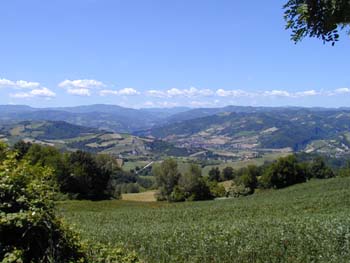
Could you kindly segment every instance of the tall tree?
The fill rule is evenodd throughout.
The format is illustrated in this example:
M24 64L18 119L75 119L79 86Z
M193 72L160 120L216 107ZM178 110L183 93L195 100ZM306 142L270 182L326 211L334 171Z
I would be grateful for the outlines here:
M315 37L320 39L324 42L331 42L333 46L339 38L339 29L342 30L350 24L350 0L289 0L284 6L285 12L284 16L287 23L285 28L293 30L292 31L291 39L295 42L301 41L304 37Z
M159 189L158 198L160 200L168 200L168 202L171 198L171 193L173 192L174 188L178 183L180 176L177 163L174 159L166 159L159 165L155 165L153 168L153 173L156 179L156 182Z

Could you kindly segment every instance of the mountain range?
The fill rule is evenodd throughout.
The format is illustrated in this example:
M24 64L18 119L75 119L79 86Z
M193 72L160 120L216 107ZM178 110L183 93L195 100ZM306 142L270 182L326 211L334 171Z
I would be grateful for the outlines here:
M85 134L98 134L106 138L106 134L127 134L133 138L132 142L142 142L142 149L156 149L166 151L173 147L177 153L182 149L191 152L195 149L205 149L213 151L261 151L275 149L289 149L295 151L315 151L332 152L336 154L348 153L350 145L350 108L333 109L323 108L279 107L254 107L230 106L219 108L200 108L196 109L184 108L169 108L133 109L112 105L97 104L85 106L50 108L34 108L22 105L0 105L0 127L4 130L12 124L10 131L26 122L41 123L41 132L44 128L45 139L34 132L35 139L58 140L81 137ZM97 139L91 139L86 142L74 145L87 150ZM114 141L110 143L100 141L99 150L106 150L107 145L113 145ZM64 139L60 133L65 130L70 132ZM157 142L151 146L144 144L148 141Z

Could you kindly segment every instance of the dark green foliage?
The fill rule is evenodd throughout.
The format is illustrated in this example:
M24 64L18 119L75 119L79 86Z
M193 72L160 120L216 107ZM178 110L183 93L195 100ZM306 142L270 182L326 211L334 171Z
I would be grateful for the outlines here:
M25 162L19 163L15 158L16 154L8 153L7 158L0 163L0 258L1 262L22 262L26 263L33 262L85 262L86 258L76 236L70 231L63 226L61 221L54 214L52 198L52 190L54 187L50 169L39 167L34 167Z
M23 158L26 155L32 144L29 142L25 143L22 139L14 144L13 148L17 153L16 159L17 158L19 160Z
M121 170L116 160L113 156L105 154L93 154L81 151L70 153L61 153L55 147L32 144L23 158L31 164L40 167L46 166L52 168L55 180L61 192L73 199L90 199L95 200L109 198L119 198L121 193L135 193L140 191L140 185L145 188L152 187L154 183L153 181L138 179L139 177L132 173ZM140 180L140 184L136 184L137 180Z
M191 164L188 170L184 174L180 176L178 184L178 188L182 191L185 198L185 200L193 201L202 200L208 200L213 198L209 188L201 174L201 170L199 166L194 164Z
M321 179L325 179L330 178L335 176L331 168L330 168L326 165L324 160L322 157L318 157L311 163L309 169L310 177Z
M155 185L155 180L151 177L147 176L149 177L137 177L137 184L146 189L152 189Z
M149 147L154 154L171 156L178 157L183 156L187 156L194 152L186 148L181 148L177 147L172 144L171 143L160 140L154 140L156 141L146 143L147 147Z
M223 181L229 180L233 179L234 175L234 171L232 167L226 167L222 170L221 179Z
M74 182L72 186L71 192L78 193L78 198L95 199L102 199L106 197L106 193L105 191L111 175L107 173L106 170L100 168L95 160L91 154L86 152L78 151L73 153L69 157L69 162L71 166L71 175Z
M211 195L216 198L223 197L227 196L225 195L227 194L224 186L218 184L217 181L208 181L207 184L210 190Z
M81 134L95 133L99 132L96 128L92 128L76 125L71 124L64 121L54 121L56 122L50 121L52 122L47 122L40 126L37 130L42 132L44 134L38 136L38 139L63 139L77 137L83 135ZM34 128L32 132L36 131Z
M261 178L261 184L265 187L281 188L295 184L305 182L307 178L305 177L305 173L294 155L291 155L286 157L280 158L274 163L269 166L264 173Z
M162 200L166 200L170 201L171 199L171 193L173 192L174 188L178 183L180 176L177 163L174 159L166 159L159 165L154 165L153 168L153 175L155 176L157 185L159 190L157 199Z
M87 246L82 244L79 237L66 226L63 223L57 216L53 200L55 185L55 178L50 167L29 164L27 160L18 161L16 157L18 153L10 151L7 146L0 143L0 156L4 156L0 161L0 261L4 263L44 263L48 262L63 263L89 263L126 262L135 263L139 261L135 253L128 253L125 249L119 248L102 246L97 242L89 243Z
M44 146L37 144L32 144L28 150L24 157L30 164L43 167L44 166L50 167L52 168L58 185L61 191L66 193L70 191L73 180L70 173L70 166L68 160L67 161L68 156L59 152L56 148L49 146Z
M208 179L211 181L214 181L219 182L221 178L220 177L220 171L218 167L214 167L209 171L209 175Z
M153 173L156 179L158 189L158 193L157 200L165 200L173 202L184 201L186 200L191 201L212 199L213 197L210 191L209 187L204 179L201 174L201 169L198 165L190 164L189 169L184 174L180 174L178 170L177 162L173 159L168 159L163 161L160 165L155 165L153 169Z
M254 165L249 165L249 166L241 169L237 172L237 176L234 180L228 194L230 196L236 197L249 195L253 193L254 193L254 191L258 186L258 178L262 173L262 169Z
M338 29L346 27L350 22L350 2L347 0L290 0L284 5L285 13L285 19L287 23L286 28L292 30L292 34L291 38L295 43L301 40L305 37L315 37L320 39L324 42L331 42L333 46L335 42L338 41L339 37Z
M254 165L249 165L248 167L244 169L243 174L236 180L245 187L252 189L253 192L256 187L257 187L257 179L259 175L260 177L260 172L258 167Z

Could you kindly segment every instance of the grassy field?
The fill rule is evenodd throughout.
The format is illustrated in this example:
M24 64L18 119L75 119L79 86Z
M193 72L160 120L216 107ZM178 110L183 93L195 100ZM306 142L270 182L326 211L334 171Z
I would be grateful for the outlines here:
M105 243L122 244L127 248L135 250L145 262L300 262L350 262L350 178L336 178L325 180L315 180L280 190L271 190L243 198L200 202L192 202L171 204L159 202L104 201L100 202L80 201L71 201L59 203L58 212L82 234L83 238Z
M122 194L122 200L129 201L149 202L155 202L156 200L155 195L156 191L145 191L147 192L135 193Z

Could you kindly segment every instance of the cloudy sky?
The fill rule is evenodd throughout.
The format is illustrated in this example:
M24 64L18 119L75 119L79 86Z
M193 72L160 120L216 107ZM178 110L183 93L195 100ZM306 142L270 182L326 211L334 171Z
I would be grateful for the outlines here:
M350 81L349 72L350 38L344 34L335 46L325 45L319 40L307 39L296 45L290 41L290 32L284 30L283 12L282 7L285 1L205 0L55 0L50 1L32 0L1 0L0 30L1 34L0 49L0 104L25 104L38 107L51 106L67 106L100 103L113 104L135 108L184 106L197 107L215 107L227 105L246 105L279 106L284 105L337 107L350 105Z

